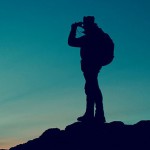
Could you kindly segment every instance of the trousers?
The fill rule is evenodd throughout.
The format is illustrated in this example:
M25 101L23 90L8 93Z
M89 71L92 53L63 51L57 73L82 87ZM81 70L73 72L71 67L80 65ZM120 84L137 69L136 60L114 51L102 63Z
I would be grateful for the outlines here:
M93 113L95 107L95 117L99 118L100 119L104 122L105 122L104 112L103 107L103 98L102 93L99 87L98 80L98 76L100 69L101 71L102 66L96 67L86 65L86 67L84 63L81 63L81 67L85 80L85 86L84 86L86 97L86 104L87 102L86 109L86 113L88 114Z

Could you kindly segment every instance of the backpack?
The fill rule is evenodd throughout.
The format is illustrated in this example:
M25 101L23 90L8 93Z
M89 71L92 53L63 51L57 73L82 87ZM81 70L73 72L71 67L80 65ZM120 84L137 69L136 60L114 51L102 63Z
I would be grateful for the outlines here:
M100 43L101 47L100 45L101 48L100 57L100 62L102 66L105 66L111 63L114 57L114 44L112 40L108 34L106 33L104 33L104 35L102 39L102 41L100 41L101 45Z

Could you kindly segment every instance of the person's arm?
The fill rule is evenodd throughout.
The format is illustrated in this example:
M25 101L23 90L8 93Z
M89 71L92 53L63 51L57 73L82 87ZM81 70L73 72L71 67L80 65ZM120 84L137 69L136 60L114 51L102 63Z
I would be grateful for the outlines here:
M78 25L78 23L73 23L75 24L72 24L70 33L68 39L68 45L70 46L77 47L81 47L83 42L83 38L82 37L78 38L76 38L76 32Z

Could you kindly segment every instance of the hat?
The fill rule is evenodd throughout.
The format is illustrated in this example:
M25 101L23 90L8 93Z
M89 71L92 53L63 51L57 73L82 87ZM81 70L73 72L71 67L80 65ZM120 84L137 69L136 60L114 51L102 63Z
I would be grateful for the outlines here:
M85 24L89 25L94 24L95 18L94 16L84 16L83 19L83 24Z

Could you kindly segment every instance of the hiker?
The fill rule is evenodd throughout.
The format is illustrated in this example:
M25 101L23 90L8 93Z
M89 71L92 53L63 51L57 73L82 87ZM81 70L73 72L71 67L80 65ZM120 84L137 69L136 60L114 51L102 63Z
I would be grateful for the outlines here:
M102 52L104 37L106 35L101 28L100 29L96 23L95 24L95 20L94 16L86 16L84 17L83 18L83 22L79 22L71 24L71 30L68 38L68 42L69 46L76 47L80 47L81 65L81 69L83 73L83 75L85 79L85 88L84 86L86 97L86 110L84 115L80 117L77 118L78 121L86 122L87 121L96 121L101 123L105 123L106 122L104 114L103 105L103 98L98 82L98 76L99 72L103 66L102 61L104 58L103 52ZM80 27L84 29L83 33L84 35L80 37L76 38L76 32L78 27Z

